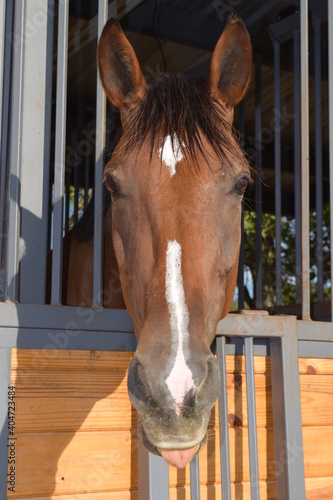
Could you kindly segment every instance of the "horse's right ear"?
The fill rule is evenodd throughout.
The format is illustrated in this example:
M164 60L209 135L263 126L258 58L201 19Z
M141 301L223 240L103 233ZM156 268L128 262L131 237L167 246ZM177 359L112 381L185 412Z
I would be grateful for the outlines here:
M146 88L146 82L140 68L139 62L131 45L124 34L118 22L111 18L106 24L101 35L98 46L98 64L100 77L102 85L110 102L121 110L132 104L143 96Z

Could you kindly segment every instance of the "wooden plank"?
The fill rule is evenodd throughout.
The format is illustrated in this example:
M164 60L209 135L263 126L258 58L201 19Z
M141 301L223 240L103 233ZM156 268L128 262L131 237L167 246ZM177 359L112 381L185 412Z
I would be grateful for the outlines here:
M323 375L333 375L333 359L305 358L299 358L299 370L300 374L307 374L316 375L314 374Z
M138 485L137 476L137 441L128 430L118 432L99 432L78 433L74 435L70 433L34 434L25 434L17 435L17 458L16 469L17 473L16 492L7 498L14 498L40 496L62 495L111 491L115 492L130 489L137 489Z
M305 478L306 492L306 500L332 500L333 496L333 477L323 477L319 478Z
M136 489L131 491L120 491L114 492L110 491L108 492L96 493L61 495L55 495L39 497L25 497L17 497L16 500L31 500L36 498L39 500L138 500L138 493ZM9 498L14 498L13 496Z
M138 494L136 490L128 491L93 493L69 495L57 495L38 497L38 500L138 500ZM305 480L306 484L306 492L307 500L331 500L333 497L333 478L310 478ZM200 496L201 500L221 500L221 487L219 483L214 485L202 485L200 489ZM233 483L231 486L232 500L244 500L244 498L250 498L250 485L247 481L242 483ZM276 500L276 484L273 480L269 482L259 481L260 500ZM170 500L191 500L189 485L181 485L177 487L170 488ZM30 500L37 497L25 497L17 498L17 500Z
M12 349L12 370L65 371L120 371L124 372L127 371L129 363L134 353L123 352L95 351L96 350L86 351L71 351L52 349L45 350L31 349Z

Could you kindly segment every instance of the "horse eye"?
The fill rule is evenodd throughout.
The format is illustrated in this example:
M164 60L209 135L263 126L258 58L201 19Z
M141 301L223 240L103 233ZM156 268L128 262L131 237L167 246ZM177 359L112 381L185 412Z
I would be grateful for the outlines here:
M236 184L234 189L236 194L241 195L243 195L250 181L248 177L244 176L239 179L238 180Z
M105 177L105 181L107 188L113 196L114 195L119 193L119 189L112 175L108 174L106 174Z

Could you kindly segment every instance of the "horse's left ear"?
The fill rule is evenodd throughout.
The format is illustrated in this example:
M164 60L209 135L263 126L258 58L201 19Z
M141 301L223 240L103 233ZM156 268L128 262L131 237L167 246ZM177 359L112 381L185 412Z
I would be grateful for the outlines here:
M146 82L142 73L136 56L134 50L124 34L118 22L111 18L106 24L101 35L98 46L98 64L101 82L107 96L111 103L122 111L126 107L142 97L146 88Z
M225 28L217 43L212 56L207 82L208 88L213 98L222 103L231 111L236 104L241 101L248 87L251 75L252 55L252 49L249 35L244 23L236 14L231 14L228 20Z

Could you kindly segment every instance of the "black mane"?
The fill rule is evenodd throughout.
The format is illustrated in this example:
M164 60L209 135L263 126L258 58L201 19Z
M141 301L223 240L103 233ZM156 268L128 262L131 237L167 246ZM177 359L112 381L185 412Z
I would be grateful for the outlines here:
M205 84L182 75L176 76L169 74L164 74L152 84L130 114L125 125L125 135L122 140L122 151L133 151L139 144L139 148L148 140L150 144L150 158L155 150L161 148L161 140L169 135L173 138L175 133L179 141L183 155L196 164L196 159L199 151L207 160L207 153L204 149L201 138L201 133L205 136L217 156L225 163L233 163L230 158L244 161L244 157L233 134L222 107L217 104L211 97Z

